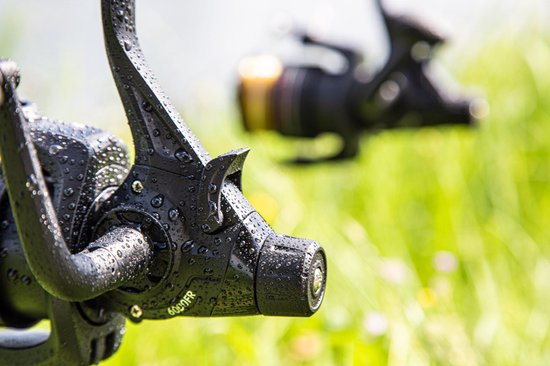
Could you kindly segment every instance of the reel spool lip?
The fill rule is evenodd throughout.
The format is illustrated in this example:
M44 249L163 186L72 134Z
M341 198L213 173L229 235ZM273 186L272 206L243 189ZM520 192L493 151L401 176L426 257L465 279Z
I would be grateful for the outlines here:
M277 130L272 114L272 92L279 81L284 71L284 67L281 61L275 56L266 54L246 57L241 60L238 67L239 75L238 98L244 127L247 131L264 130Z

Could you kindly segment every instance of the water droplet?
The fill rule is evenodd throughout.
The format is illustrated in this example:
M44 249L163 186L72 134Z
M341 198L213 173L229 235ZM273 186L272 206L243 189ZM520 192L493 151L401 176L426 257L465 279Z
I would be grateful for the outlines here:
M66 188L63 192L63 193L65 197L69 197L73 195L75 192L73 188L70 187Z
M155 250L163 250L167 249L167 243L165 242L157 242L153 245L155 246Z
M177 208L173 208L169 210L169 219L172 221L176 221L178 219L179 215L179 210Z
M194 241L192 240L188 240L182 245L181 250L183 252L188 252L192 249L194 245Z
M30 285L31 281L31 278L29 276L25 275L24 274L21 278L22 283L26 285Z
M57 155L63 148L59 145L51 145L49 149L49 154L53 155Z
M145 101L142 104L142 108L147 112L151 112L153 111L153 107L149 102Z
M164 202L164 196L160 194L151 199L151 205L156 208L158 208L162 206Z
M216 202L212 201L208 201L209 208L210 212L212 212L217 211L217 206Z
M12 268L10 268L7 272L8 279L12 281L16 279L17 279L18 275L18 271L16 269Z
M178 149L175 153L175 155L176 159L180 161L180 162L187 163L191 162L193 160L191 156L184 150L182 149Z

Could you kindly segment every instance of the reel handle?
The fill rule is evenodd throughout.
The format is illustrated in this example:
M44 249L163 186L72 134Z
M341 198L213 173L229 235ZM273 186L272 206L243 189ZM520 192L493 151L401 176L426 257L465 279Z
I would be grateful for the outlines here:
M69 301L82 301L90 299L116 288L122 284L137 277L146 271L151 255L151 250L148 240L136 229L129 227L114 228L94 242L89 244L86 250L75 254L71 253L63 237L55 209L51 200L34 144L31 139L28 122L23 115L22 105L15 91L20 78L18 68L13 61L0 60L0 155L2 159L4 177L11 205L19 208L13 212L25 257L33 274L45 290L54 296Z

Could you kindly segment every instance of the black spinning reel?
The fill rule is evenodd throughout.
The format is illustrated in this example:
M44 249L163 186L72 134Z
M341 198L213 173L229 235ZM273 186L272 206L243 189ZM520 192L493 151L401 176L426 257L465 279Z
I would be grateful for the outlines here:
M345 65L335 72L322 65L301 64L295 65L284 65L274 57L265 55L246 59L241 63L238 96L243 123L246 130L274 130L285 136L313 138L323 133L335 133L341 137L343 144L342 150L335 156L313 160L297 158L296 162L303 163L354 157L359 153L360 132L366 130L370 132L386 129L456 124L467 125L473 123L472 110L474 106L471 100L454 99L446 95L435 86L426 69L433 56L433 49L444 41L442 37L417 22L401 17L394 16L385 11L381 3L376 1L387 31L390 47L390 55L384 67L374 75L365 78L362 53L351 48L319 40L300 30L294 30L293 35L307 48L316 48L338 55Z
M50 319L51 332L5 330L0 332L0 365L89 365L111 356L120 345L125 320L164 319L180 316L282 315L287 316L310 316L319 308L325 292L327 268L324 251L316 242L276 234L241 194L241 171L248 149L235 150L212 159L161 91L145 62L136 37L134 0L102 0L103 27L108 58L133 136L136 156L134 165L130 165L126 148L119 139L96 128L55 121L41 115L34 105L20 100L16 92L20 79L16 65L12 61L0 60L0 151L2 166L0 187L0 327L27 329L42 319Z

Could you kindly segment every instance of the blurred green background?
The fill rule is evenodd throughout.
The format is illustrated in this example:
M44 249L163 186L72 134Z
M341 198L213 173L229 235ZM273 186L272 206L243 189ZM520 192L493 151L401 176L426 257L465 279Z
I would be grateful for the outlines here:
M325 365L341 364L374 365L546 365L550 363L550 165L550 36L531 32L509 42L495 42L462 64L456 72L463 83L483 86L492 112L477 130L430 129L402 132L390 132L364 138L362 155L356 161L305 168L284 167L273 162L294 148L293 144L268 134L251 139L230 126L223 143L207 131L200 131L200 140L220 151L244 144L253 148L244 176L245 194L277 231L316 239L326 247L329 260L329 285L322 309L310 319L264 318L210 319L185 319L129 326L123 347L107 365L255 364L270 365L306 364Z
M544 24L534 21L519 29L511 27L470 48L452 49L441 55L441 61L461 85L477 86L487 99L491 111L476 129L429 129L387 132L363 138L361 156L350 162L295 168L277 162L294 155L296 143L268 133L248 137L241 131L234 108L208 108L208 97L196 97L189 124L213 156L244 145L253 148L244 170L244 194L276 231L317 240L326 248L329 261L329 284L322 308L309 319L255 317L208 319L185 318L128 326L121 350L103 365L488 365L550 365L550 125L550 33ZM55 76L59 84L44 94L38 80L23 78L27 97L37 100L55 92L67 99L67 108L72 109L71 81L82 68L71 64ZM102 114L102 122L90 121L97 126L107 126L130 141L127 129L111 127L122 124L122 110L110 111L119 100L112 100L105 106L95 101ZM17 49L17 25L0 16L0 50L4 56ZM48 112L64 111L63 106L45 102L40 107ZM161 63L152 65L157 74L164 74ZM187 107L173 96L185 116ZM110 78L106 67L101 78ZM75 121L87 122L86 115Z

